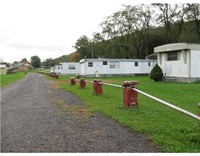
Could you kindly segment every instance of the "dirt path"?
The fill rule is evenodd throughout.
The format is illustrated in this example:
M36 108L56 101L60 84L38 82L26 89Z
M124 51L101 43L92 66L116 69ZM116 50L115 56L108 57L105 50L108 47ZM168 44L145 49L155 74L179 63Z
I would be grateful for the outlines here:
M41 76L37 74L28 74L25 78L17 82L6 87L1 90L1 152L159 152L159 150L149 141L145 135L134 133L122 127L114 121L103 116L97 113L93 113L93 114L83 107L83 104L79 98L67 92L61 90L54 87L53 83L46 80Z

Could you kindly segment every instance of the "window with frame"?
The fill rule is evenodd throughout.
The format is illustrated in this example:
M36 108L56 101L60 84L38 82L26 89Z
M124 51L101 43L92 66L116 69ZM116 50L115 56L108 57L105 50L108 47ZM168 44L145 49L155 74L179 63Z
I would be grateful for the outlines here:
M174 61L178 60L178 52L177 51L175 52L168 52L167 55L167 60L170 61Z
M88 62L88 67L93 67L93 62Z
M136 62L134 63L136 67L138 66L138 62Z
M120 66L119 62L110 62L110 68L112 69L116 69L120 67Z
M148 62L148 66L151 66L151 62Z
M69 65L68 68L70 70L75 70L76 68L76 66L74 65Z
M107 65L107 61L103 61L103 65Z

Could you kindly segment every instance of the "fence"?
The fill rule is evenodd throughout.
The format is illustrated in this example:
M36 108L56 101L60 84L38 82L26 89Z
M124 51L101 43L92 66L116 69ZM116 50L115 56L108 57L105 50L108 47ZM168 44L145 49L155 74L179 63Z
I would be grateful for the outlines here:
M93 84L93 93L99 95L100 95L103 93L102 86L103 85L120 88L123 88L123 95L124 107L126 108L132 106L136 107L138 106L137 95L139 93L162 104L173 109L186 115L190 117L199 121L200 121L200 113L197 115L194 114L188 111L174 105L170 103L160 99L156 97L142 91L136 88L136 85L140 82L134 81L124 81L124 83L123 85L119 85L107 83L103 82L99 80L90 81L82 79L78 80L73 77L70 79L71 85L75 85L77 83L75 82L80 82L80 87L83 88L86 86L86 83L89 83ZM199 109L200 107L200 102L198 105Z

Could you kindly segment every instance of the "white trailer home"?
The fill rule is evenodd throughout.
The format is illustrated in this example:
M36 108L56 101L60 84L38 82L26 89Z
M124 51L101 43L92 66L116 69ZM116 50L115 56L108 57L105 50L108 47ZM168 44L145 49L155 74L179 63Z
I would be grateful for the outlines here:
M77 62L61 62L60 64L62 68L61 74L65 74L70 75L80 74L80 64Z
M52 66L50 72L54 72L54 73L58 74L62 73L62 66L60 65L55 65L53 68Z
M191 83L192 82L199 82L200 80L200 44L179 43L178 43L174 43L176 44L168 44L160 46L154 48L154 51L157 55L157 62L158 64L161 68L166 78L166 79L176 81Z
M145 74L149 74L152 69L156 63L156 60L152 60L136 59L82 59L79 61L80 65L80 75L87 76L97 76L95 77L102 76L121 75L126 75Z

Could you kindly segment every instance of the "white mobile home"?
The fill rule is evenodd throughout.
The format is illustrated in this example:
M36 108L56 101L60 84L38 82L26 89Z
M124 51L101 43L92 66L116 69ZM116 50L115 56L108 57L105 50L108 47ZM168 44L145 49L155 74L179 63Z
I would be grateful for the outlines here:
M200 44L177 43L176 43L174 44L168 44L157 47L154 48L154 51L157 55L157 62L158 64L161 68L166 78L166 79L178 81L191 83L192 82L200 81Z
M60 65L55 65L54 67L54 71L57 75L58 74L62 73L62 66Z
M6 75L7 73L7 66L5 65L0 64L0 75Z
M61 62L60 64L62 68L61 74L66 74L70 75L70 74L74 75L75 74L79 74L80 72L80 64L77 62Z
M80 75L87 76L93 76L97 75L102 76L121 75L126 75L145 74L149 74L152 69L156 63L156 61L154 60L135 59L134 59L82 59L79 61L80 65Z

